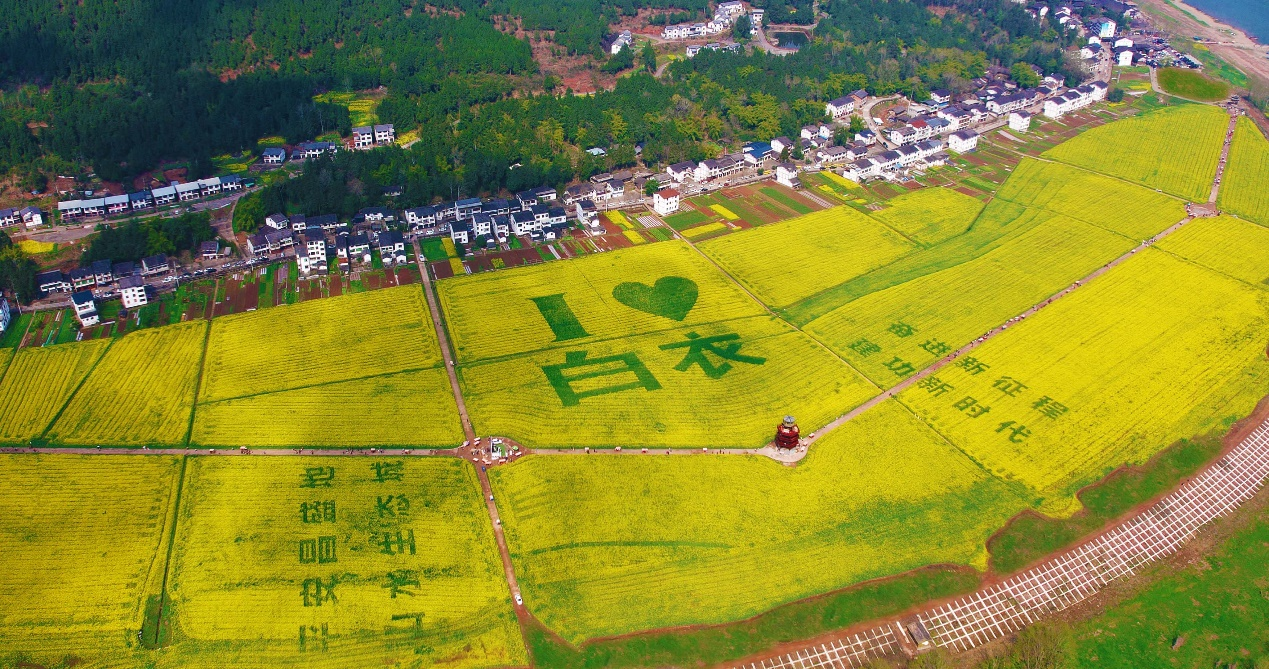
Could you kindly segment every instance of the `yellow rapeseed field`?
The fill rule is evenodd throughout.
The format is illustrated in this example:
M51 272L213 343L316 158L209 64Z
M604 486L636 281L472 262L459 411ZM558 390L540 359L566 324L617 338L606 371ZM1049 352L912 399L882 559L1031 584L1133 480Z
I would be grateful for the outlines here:
M181 640L169 652L172 667L257 667L302 666L316 669L378 666L475 668L526 665L527 659L473 465L459 459L365 458L236 458L190 458L168 587Z
M1122 463L1140 462L1177 439L1197 434L1246 415L1269 388L1265 351L1269 338L1269 293L1151 248L1011 329L921 385L907 390L900 396L970 456L997 475L1024 483L1044 498L1047 513L1069 513L1079 507L1073 492Z
M718 214L729 220L739 220L740 217L735 213L722 204L714 204L709 207Z
M837 184L853 190L861 188L859 183L846 178L830 170L825 170L818 173L822 176Z
M782 307L865 273L915 249L914 245L875 220L846 206L841 206L740 232L699 244L700 248L759 298L772 307Z
M67 444L96 445L180 445L186 437L207 330L207 321L194 321L131 333L114 342L73 397L49 432L49 441Z
M985 205L981 200L949 188L929 187L900 195L887 201L888 207L871 215L921 244L932 245L965 232Z
M804 328L881 386L890 387L1076 281L1135 246L1131 240L1070 218L1044 214L1049 220L977 258L856 299L811 322Z
M679 328L639 336L579 343L572 346L498 360L465 365L459 368L465 400L477 433L507 435L534 447L759 447L770 441L780 417L792 413L809 426L819 426L855 407L876 392L845 364L801 333L767 317L754 317ZM690 348L695 338L714 349Z
M423 292L417 285L352 294L217 318L212 323L199 400L208 402L393 372L437 366L442 360Z
M1186 217L1184 203L1176 198L1112 178L1067 165L1024 158L997 194L997 198L1069 216L1140 241L1158 233Z
M22 349L11 362L0 383L0 443L24 443L41 436L109 344L109 340L93 340L47 347ZM7 361L7 354L0 354L0 370Z
M465 362L669 329L763 314L763 309L684 242L672 241L630 248L556 263L546 263L507 271L447 279L438 283L438 290L452 340L460 361Z
M673 456L645 455L533 456L490 472L525 604L535 616L570 642L671 625L723 622L746 618L790 601L928 564L949 563L986 567L985 539L1008 518L1027 506L1021 487L994 479L892 400L873 409L821 440L797 468L787 468L765 458L700 454Z
M687 228L679 233L690 239L694 239L729 229L727 225L719 220L705 224Z
M637 245L646 243L646 239L641 236L637 231L630 229L632 230L624 230L623 234L632 244Z
M0 517L0 551L4 564L0 576L0 664L20 655L37 666L56 666L68 657L78 658L81 666L144 666L134 647L147 596L161 588L164 550L179 469L178 459L168 457L0 455Z
M203 404L197 406L191 443L204 446L303 446L336 447L400 446L408 447L456 446L464 439L456 405L445 369L434 368L392 374Z
M1222 216L1215 218L1202 218L1193 220L1184 227L1158 243L1157 247L1181 257L1254 285L1263 286L1269 285L1269 228L1229 216Z
M1218 196L1219 205L1227 211L1238 214L1265 225L1269 225L1269 187L1266 182L1269 178L1269 143L1254 122L1246 117L1240 117L1238 121L1225 172Z
M48 242L31 239L24 239L17 242L17 246L26 254L35 255L52 252L56 249L57 245L52 242Z
M1199 104L1184 104L1159 110L1087 130L1045 152L1044 157L1115 176L1198 202L1207 201L1219 158L1229 118L1222 108Z

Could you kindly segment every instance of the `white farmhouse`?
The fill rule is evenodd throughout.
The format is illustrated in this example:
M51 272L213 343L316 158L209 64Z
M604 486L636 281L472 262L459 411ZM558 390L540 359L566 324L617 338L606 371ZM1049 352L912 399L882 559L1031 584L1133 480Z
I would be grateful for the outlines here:
M122 278L119 283L121 301L124 308L129 309L133 309L137 307L146 305L148 301L147 289L141 277L136 275L130 275Z
M801 186L800 181L797 176L797 167L792 163L780 163L775 167L776 182L790 188L798 188Z
M653 209L658 215L667 216L677 211L680 206L680 193L676 190L671 188L668 188L657 191L653 196Z
M1032 115L1028 112L1024 110L1020 110L1009 113L1008 125L1010 129L1019 132L1028 132L1030 127L1031 119Z
M967 129L953 133L948 138L948 148L952 151L959 153L963 153L975 149L978 141L979 136L977 132L971 129Z

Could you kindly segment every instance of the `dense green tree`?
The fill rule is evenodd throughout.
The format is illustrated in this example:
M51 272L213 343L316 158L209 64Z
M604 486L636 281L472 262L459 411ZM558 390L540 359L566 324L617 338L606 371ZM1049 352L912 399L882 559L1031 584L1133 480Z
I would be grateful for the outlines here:
M0 292L11 292L20 304L28 304L39 296L37 279L38 267L34 260L26 256L19 247L13 244L10 237L4 232L0 230Z
M160 253L174 254L196 249L201 242L216 238L215 230L211 227L209 214L201 212L166 218L132 219L116 227L101 225L96 236L81 257L81 263L86 264L103 259L115 261L137 261L144 257Z
M657 58L655 49L651 40L645 42L640 55L642 64L645 69L650 72L655 72L657 68Z
M1041 79L1032 68L1030 64L1023 62L1015 62L1011 69L1011 77L1020 87L1029 88L1033 88L1039 85Z

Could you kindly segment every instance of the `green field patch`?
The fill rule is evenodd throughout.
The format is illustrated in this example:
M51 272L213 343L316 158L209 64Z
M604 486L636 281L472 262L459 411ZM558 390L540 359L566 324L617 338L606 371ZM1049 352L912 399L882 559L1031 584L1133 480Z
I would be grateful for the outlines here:
M758 190L764 195L791 209L798 214L806 214L811 213L813 209L773 187L765 187Z
M736 456L627 457L610 455L583 457L533 456L490 472L512 557L527 606L539 620L571 642L653 628L739 620L797 599L931 564L967 564L985 568L985 538L1006 519L1027 506L1019 488L990 477L892 401L867 412L821 440L797 468L789 469L767 459ZM842 485L842 472L867 485Z
M1163 91L1189 99L1204 101L1212 101L1223 100L1229 96L1229 85L1225 82L1209 78L1194 70L1182 68L1160 68L1157 72L1158 81Z
M443 260L450 257L441 238L434 237L421 240L420 246L425 258L428 262Z
M886 208L871 215L923 245L933 245L965 232L983 207L983 203L977 199L947 188L924 188L889 200Z
M676 230L681 231L689 227L707 222L710 218L710 216L698 210L692 210L682 211L663 218L667 225Z
M1186 104L1167 108L1090 129L1046 152L1044 157L1122 178L1197 202L1206 202L1216 170L1229 118L1223 109L1205 105Z
M1100 609L1095 617L1075 624L1069 635L1071 657L1076 658L1073 667L1259 667L1269 662L1264 643L1269 606L1265 591L1265 564L1269 562L1269 511L1257 504L1239 515L1233 536L1213 549L1206 548L1201 559L1167 561L1136 576L1139 586L1111 608Z

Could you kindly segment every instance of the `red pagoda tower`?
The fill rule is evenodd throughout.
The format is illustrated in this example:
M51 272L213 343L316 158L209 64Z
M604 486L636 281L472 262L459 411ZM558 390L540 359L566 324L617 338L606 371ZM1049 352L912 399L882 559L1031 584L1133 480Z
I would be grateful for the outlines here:
M775 444L777 448L790 449L796 448L799 444L799 440L800 432L793 416L785 416L782 423L776 427Z

